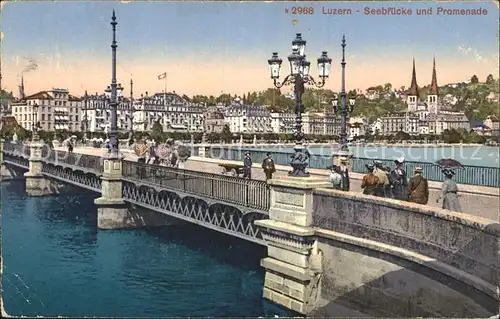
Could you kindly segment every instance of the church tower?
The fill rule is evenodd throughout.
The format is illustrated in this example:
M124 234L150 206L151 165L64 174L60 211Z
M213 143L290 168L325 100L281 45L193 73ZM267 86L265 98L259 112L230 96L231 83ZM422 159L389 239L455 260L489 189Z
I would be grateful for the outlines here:
M416 77L415 60L413 57L413 65L412 76L411 85L407 93L407 99L408 111L411 112L415 112L417 111L418 91L418 87Z
M431 84L429 93L427 97L427 101L428 111L435 114L439 112L438 105L438 90L437 79L435 63L435 57L433 60L433 67Z

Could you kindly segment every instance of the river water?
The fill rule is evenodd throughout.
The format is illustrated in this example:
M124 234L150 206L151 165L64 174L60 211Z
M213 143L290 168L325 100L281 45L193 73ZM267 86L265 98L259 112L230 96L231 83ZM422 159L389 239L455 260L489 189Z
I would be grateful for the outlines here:
M258 264L267 251L263 247L190 224L153 229L98 231L96 227L96 210L92 200L98 196L72 187L71 193L54 197L25 197L23 181L1 183L3 273L2 292L5 310L12 316L138 316L144 317L189 316L289 316L294 314L262 299L263 271Z

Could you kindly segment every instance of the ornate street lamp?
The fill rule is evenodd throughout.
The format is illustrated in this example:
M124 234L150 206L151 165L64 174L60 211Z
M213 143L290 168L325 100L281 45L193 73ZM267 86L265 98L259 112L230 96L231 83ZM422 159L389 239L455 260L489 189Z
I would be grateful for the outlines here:
M356 96L352 95L348 99L345 87L345 49L346 45L345 34L342 39L342 58L341 63L342 69L341 88L340 97L336 95L332 101L333 110L336 115L340 112L341 124L339 139L339 149L332 154L333 160L333 164L342 167L340 168L346 172L342 172L343 179L342 186L342 190L348 191L350 182L349 181L346 162L339 160L342 158L348 159L352 157L347 144L347 140L348 116L353 112L356 101ZM340 110L339 107L339 101L340 103Z
M309 74L310 68L310 62L306 60L305 50L306 46L306 41L302 39L302 35L298 32L295 39L292 42L292 53L288 58L290 65L290 73L285 78L282 83L278 82L282 59L278 58L278 53L274 52L268 62L270 69L271 77L276 88L280 88L286 85L293 84L296 103L295 110L295 130L294 134L296 144L294 148L295 152L290 163L293 169L289 174L296 177L306 177L310 175L305 170L308 164L308 156L303 153L304 149L303 142L304 135L302 131L302 121L301 114L303 110L302 97L305 84L313 85L319 88L324 86L329 75L332 60L328 56L326 51L323 51L321 56L317 59L320 82L316 82L313 77Z
M345 85L345 51L346 43L345 36L343 36L342 43L342 59L341 64L342 68L341 89L340 96L335 95L332 101L333 110L335 114L340 113L341 121L341 129L339 141L340 146L339 151L339 156L345 156L349 157L350 153L347 144L347 128L348 124L347 120L349 115L353 112L355 106L356 100L356 95L352 95L348 97L346 92ZM340 110L339 107L339 102L340 104Z
M112 49L112 76L110 90L110 103L111 115L110 136L109 140L110 144L110 154L109 159L119 159L119 144L117 136L117 91L116 68L116 51L117 47L116 36L116 25L118 24L116 21L115 11L113 10L111 23L112 27L112 34L113 34L111 47Z
M83 140L86 141L87 141L88 123L88 117L87 113L88 105L88 95L87 90L85 90L84 99L84 114L82 123L84 134Z
M36 102L33 106L33 112L32 117L33 115L32 134L32 141L39 141L39 137L38 132L39 124L37 120L38 120L38 109L39 107L37 103Z

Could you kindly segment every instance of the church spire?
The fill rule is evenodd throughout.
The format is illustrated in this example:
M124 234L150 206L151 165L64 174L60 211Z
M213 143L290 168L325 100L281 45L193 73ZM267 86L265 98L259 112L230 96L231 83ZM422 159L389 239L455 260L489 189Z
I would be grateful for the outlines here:
M418 87L416 77L415 59L413 57L413 65L412 76L411 85L408 92L408 95L415 96L419 95L418 94Z
M430 89L430 94L433 95L438 95L438 90L437 79L435 63L435 56L433 59L433 64L432 79Z
M22 75L21 78L21 83L19 87L19 99L24 99L25 97L25 96L24 79Z

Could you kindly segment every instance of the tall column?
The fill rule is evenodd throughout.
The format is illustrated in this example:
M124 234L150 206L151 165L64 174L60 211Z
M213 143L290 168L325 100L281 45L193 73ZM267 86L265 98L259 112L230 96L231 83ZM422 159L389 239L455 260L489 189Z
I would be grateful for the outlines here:
M29 166L29 170L24 174L26 181L26 194L29 196L42 196L52 194L56 191L52 186L49 180L45 178L42 172L43 165L42 158L42 149L44 145L43 141L36 140L32 140L29 145L30 149Z
M312 226L313 200L313 189L332 186L324 179L312 177L279 177L268 181L271 187L271 206L269 212L269 219L254 221L261 230L263 238L268 243L268 256L261 260L261 266L266 268L263 297L302 314L308 314L313 310L319 293L320 281L322 273L322 253L318 249Z
M102 178L101 197L94 201L98 208L97 224L98 228L105 229L110 229L134 227L135 223L129 213L127 205L123 200L122 189L122 160L118 150L117 127L117 91L116 68L116 51L117 47L116 36L116 20L115 11L113 10L111 23L112 29L112 71L110 104L111 112L111 126L110 138L111 150L103 157L104 165L104 169Z

